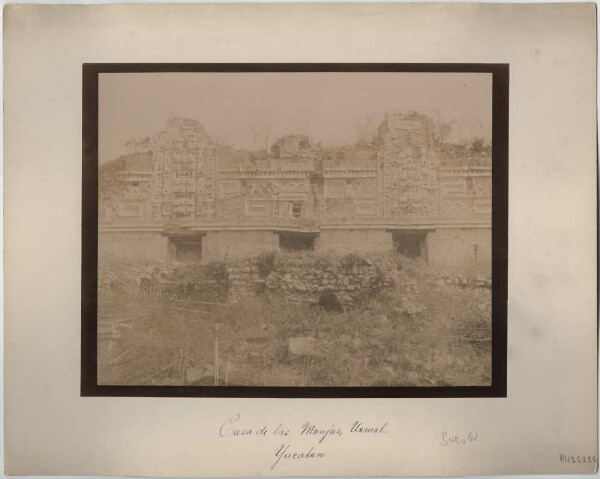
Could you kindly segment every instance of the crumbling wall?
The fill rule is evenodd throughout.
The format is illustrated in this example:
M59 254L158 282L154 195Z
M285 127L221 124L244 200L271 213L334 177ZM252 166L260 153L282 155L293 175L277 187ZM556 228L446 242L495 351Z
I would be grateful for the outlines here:
M304 256L272 259L272 264L265 264L265 258L271 258L266 253L257 257L231 264L227 269L228 278L231 285L231 295L234 300L244 296L263 293L267 295L275 295L282 296L290 301L317 304L325 298L346 306L374 294L391 285L391 280L385 276L381 269L369 260L365 260L355 255L348 255L337 260L330 261L317 256Z
M388 289L400 295L403 303L410 304L418 284L474 289L490 289L492 285L491 275L470 273L449 273L429 268L422 260L406 258L396 255L376 255L370 260L353 253L339 257L324 257L313 253L282 255L271 252L265 252L257 256L235 261L216 261L203 264L189 264L176 262L166 265L159 262L104 262L99 269L99 286L106 289L121 288L155 296L164 296L177 300L234 303L250 296L278 297L294 303L317 304L327 309L341 309L350 307Z
M264 253L256 257L228 263L226 273L230 300L235 302L248 296L261 295L275 295L290 301L331 306L330 301L337 302L343 307L349 307L378 293L392 285L409 288L416 281L409 272L403 270L402 263L419 261L394 256L383 255L374 260L364 258L354 253L331 258L313 254L279 255L272 253ZM474 271L451 275L431 270L422 262L420 267L428 276L428 281L439 282L446 285L464 288L491 288L491 278L489 274Z
M382 271L368 260L363 263L348 267L335 262L320 268L318 264L304 264L290 265L280 270L275 270L267 277L266 288L269 293L280 294L293 301L306 302L317 304L327 298L333 300L332 293L342 305L348 305L374 294L386 287L391 285L391 281L383 275Z

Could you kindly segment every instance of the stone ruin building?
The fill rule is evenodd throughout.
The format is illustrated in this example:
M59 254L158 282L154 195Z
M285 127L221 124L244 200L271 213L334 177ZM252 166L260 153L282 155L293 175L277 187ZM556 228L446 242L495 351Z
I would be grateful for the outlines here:
M420 256L430 263L448 266L467 265L474 262L489 270L491 259L491 162L489 148L474 153L440 141L435 122L426 115L389 113L379 128L372 144L326 150L316 145L305 135L291 135L278 139L268 151L242 151L215 143L196 119L170 119L165 130L136 144L137 151L101 166L99 172L99 253L101 258L146 259L165 261L207 261L253 255L265 250L335 250L339 252L397 252L410 256Z

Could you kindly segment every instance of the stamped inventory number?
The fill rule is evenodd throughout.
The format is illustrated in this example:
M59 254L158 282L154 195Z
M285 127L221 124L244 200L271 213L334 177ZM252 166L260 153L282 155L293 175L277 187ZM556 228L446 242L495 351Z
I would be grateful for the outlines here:
M560 462L567 463L576 464L593 463L597 463L597 455L574 455L560 454Z

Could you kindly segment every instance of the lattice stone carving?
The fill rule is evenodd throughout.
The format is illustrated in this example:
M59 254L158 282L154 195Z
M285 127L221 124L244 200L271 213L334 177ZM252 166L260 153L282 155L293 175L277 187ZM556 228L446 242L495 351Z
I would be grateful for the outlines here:
M467 185L467 191L469 195L486 196L491 196L492 192L491 177L474 177L468 178Z
M378 185L377 178L356 178L348 181L347 192L348 196L355 197L364 197L377 196L377 187Z
M333 199L329 198L325 200L324 215L325 217L346 218L353 216L353 204L351 200L343 199Z
M237 198L223 199L219 200L219 216L226 219L229 218L239 218L243 216L244 210L244 200L239 197Z
M245 180L243 191L246 196L250 198L258 198L269 199L273 198L276 189L273 181L269 180Z
M471 200L453 200L446 198L441 202L440 207L441 215L445 217L460 218L470 217L473 213L472 203Z
M149 183L145 182L135 186L128 184L120 190L120 198L125 199L148 199L150 192L150 187Z

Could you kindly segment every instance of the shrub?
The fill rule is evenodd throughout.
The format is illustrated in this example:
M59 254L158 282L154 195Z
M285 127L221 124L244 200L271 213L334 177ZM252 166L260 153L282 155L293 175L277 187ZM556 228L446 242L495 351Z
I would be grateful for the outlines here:
M339 263L340 267L347 272L351 271L355 268L367 266L369 264L366 260L356 253L352 252L345 255L340 258Z
M227 271L227 261L213 261L205 265L204 269L208 278L216 281L222 287L228 290L230 286Z
M257 267L259 271L259 275L263 278L267 277L272 270L274 269L277 257L277 251L264 251L255 258Z

